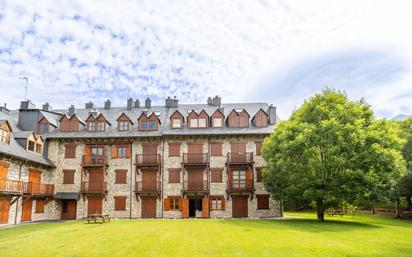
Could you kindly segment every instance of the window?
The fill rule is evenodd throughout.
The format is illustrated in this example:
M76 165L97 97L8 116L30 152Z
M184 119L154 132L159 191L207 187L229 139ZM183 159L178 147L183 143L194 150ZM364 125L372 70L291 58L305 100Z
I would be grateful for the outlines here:
M74 144L66 144L65 147L65 158L75 158L76 152L76 145Z
M101 121L100 121L98 122L97 123L97 131L104 131L105 129L105 122Z
M262 182L262 179L261 168L259 167L254 168L256 169L256 182Z
M88 122L88 125L89 131L96 131L97 129L97 125L95 121L92 121Z
M127 197L125 196L114 196L114 210L117 211L125 211L126 209L126 201Z
M74 182L75 170L63 170L63 184L74 184Z
M262 142L258 142L254 143L256 144L256 155L259 156L261 155Z
M180 183L180 173L181 169L170 169L168 170L169 174L169 177L168 182L171 183Z
M211 156L222 156L222 142L211 142Z
M36 205L35 212L38 213L44 213L44 211L45 199L37 199L36 201Z
M246 188L246 170L239 170L237 171L233 171L233 186L234 188L238 188L243 189L241 188Z
M258 195L256 196L257 198L257 209L269 209L269 195Z
M127 182L127 170L126 170L120 169L122 170L115 170L115 183L118 184L126 184Z
M221 183L222 181L222 173L223 169L221 168L214 168L212 169L211 170L211 182L214 183Z
M222 127L222 118L213 118L213 122L212 120L213 124L213 127Z
M119 146L121 145L117 146L117 158L127 158L127 147L125 146Z
M151 129L155 129L155 121L149 121L149 128Z
M197 128L198 126L198 119L196 119L192 118L191 120L190 118L190 127L193 128Z
M148 122L147 121L143 121L142 123L141 121L141 128L143 129L147 129L148 127Z
M179 198L181 197L170 197L169 200L169 205L170 203L169 208L171 210L180 210L179 202Z
M38 127L38 132L41 133L48 133L49 131L49 124L47 123L45 124L41 123L43 124L39 124Z
M213 210L224 210L225 208L225 201L223 196L211 196L210 199L210 209Z
M201 128L206 128L207 127L206 120L207 119L201 118L199 119L198 120L198 127Z
M172 119L172 128L180 128L182 127L182 123L181 119Z
M121 131L128 131L129 129L129 121L119 121L118 126L118 130Z
M170 143L168 144L169 148L169 156L171 157L176 156L180 156L180 143L174 142L175 143Z
M35 142L31 141L29 141L28 145L28 149L29 151L33 151L34 153L35 147Z
M4 130L0 129L0 142L5 143L9 143L9 132L8 132Z
M36 153L41 154L42 154L42 145L41 144L37 144L35 145L36 151Z

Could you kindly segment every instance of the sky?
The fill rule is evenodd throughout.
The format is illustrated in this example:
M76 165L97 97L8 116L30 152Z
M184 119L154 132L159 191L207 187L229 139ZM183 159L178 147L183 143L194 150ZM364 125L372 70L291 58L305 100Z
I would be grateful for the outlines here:
M353 101L364 97L378 117L391 118L399 114L412 114L412 1L384 0L306 1L302 0L254 1L215 0L201 1L90 1L0 1L0 101L12 109L18 108L25 95L25 82L21 77L28 77L27 97L39 106L47 101L55 108L66 108L72 104L79 107L90 101L101 107L107 98L116 106L125 106L128 97L142 101L149 96L155 104L164 104L164 97L176 96L181 103L206 103L207 97L217 95L222 96L222 102L265 102L275 105L281 118L285 119L307 99L327 86L345 91Z

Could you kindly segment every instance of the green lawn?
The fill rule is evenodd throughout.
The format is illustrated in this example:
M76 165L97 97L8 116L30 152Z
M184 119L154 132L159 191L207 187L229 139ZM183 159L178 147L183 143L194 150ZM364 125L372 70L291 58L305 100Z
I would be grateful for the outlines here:
M325 223L316 223L314 213L286 213L287 216L301 216L305 218L284 220L117 220L104 224L88 224L82 221L24 225L12 228L0 229L0 256L111 256L189 256L316 256L412 256L412 220L398 220L394 219L361 215L329 218Z

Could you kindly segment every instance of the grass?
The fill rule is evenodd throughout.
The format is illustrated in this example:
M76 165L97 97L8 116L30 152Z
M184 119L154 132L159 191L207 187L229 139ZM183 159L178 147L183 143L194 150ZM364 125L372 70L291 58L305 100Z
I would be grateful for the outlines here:
M300 216L304 218L282 220L117 220L104 224L88 224L82 221L76 221L57 223L47 223L23 225L11 228L0 229L0 256L109 256L177 256L181 257L208 256L366 256L412 256L412 221L362 215L327 218L327 222L321 223L316 222L314 213L286 213L286 216Z

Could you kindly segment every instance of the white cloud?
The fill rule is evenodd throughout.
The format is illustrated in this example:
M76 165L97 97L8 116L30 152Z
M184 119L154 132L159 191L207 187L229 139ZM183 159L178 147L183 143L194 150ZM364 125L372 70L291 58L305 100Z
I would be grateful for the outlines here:
M137 2L113 1L37 1L26 2L6 1L0 4L0 63L0 101L8 102L15 108L24 95L23 82L17 78L24 75L30 78L29 97L39 104L47 99L56 107L66 107L73 103L80 105L94 97L102 105L103 99L112 98L117 105L124 104L127 97L144 99L149 94L159 103L166 95L176 95L185 102L204 102L209 95L221 94L224 101L268 101L276 105L283 117L323 85L300 84L298 89L292 84L280 84L268 92L263 90L274 81L298 81L302 83L320 83L328 79L335 79L340 89L346 89L351 97L358 97L362 92L380 115L395 116L400 110L412 112L404 96L412 94L411 79L412 35L409 30L412 19L408 12L412 8L410 1L310 1L295 0L291 1L146 1ZM392 49L403 54L402 58L392 59L403 63L389 63L401 68L402 75L397 75L376 84L370 83L376 76L375 72L398 74L394 67L378 65L378 69L365 69L360 65L345 66L345 70L338 69L330 70L316 67L316 71L294 66L305 60L333 55L346 49L349 55L356 49L385 49L383 55ZM293 80L284 78L284 67L292 67L289 76L302 76ZM364 56L358 55L351 63L362 63ZM355 82L367 88L360 91L353 88ZM345 74L336 74L337 71L355 75L351 78L345 78ZM378 62L365 62L367 66ZM302 74L302 70L310 74Z

